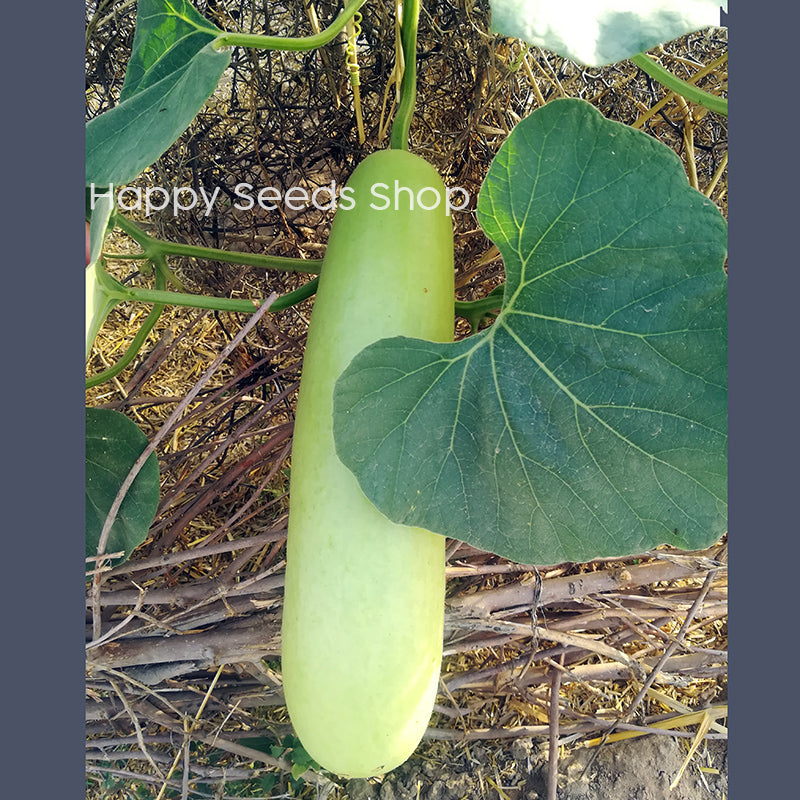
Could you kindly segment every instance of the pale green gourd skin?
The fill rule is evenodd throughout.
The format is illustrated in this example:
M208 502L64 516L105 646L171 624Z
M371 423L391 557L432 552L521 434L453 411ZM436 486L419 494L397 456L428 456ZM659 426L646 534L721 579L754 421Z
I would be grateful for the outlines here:
M380 514L362 493L353 474L337 459L332 432L332 393L336 379L361 348L383 337L403 335L439 341L453 340L453 225L444 208L444 187L436 171L422 159L405 151L388 150L372 154L358 166L347 185L355 189L355 209L336 211L311 318L294 429L282 642L283 685L290 718L302 745L324 769L346 777L369 777L384 773L404 762L415 750L429 722L437 690L441 664L444 602L444 537L416 528L396 525ZM435 211L408 210L406 193L400 210L374 210L368 206L384 202L370 194L372 184L386 182L393 203L395 179L414 190L435 186L443 200ZM433 203L432 191L421 197L426 205Z

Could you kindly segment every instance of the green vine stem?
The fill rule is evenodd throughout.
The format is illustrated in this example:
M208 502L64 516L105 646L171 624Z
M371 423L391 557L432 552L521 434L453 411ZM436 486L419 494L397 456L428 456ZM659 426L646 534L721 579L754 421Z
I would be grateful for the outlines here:
M165 303L156 303L140 327L123 356L114 364L107 369L86 379L86 390L112 379L118 375L134 360L165 308ZM156 288L165 289L165 281L161 273L156 273Z
M161 288L151 289L144 287L130 287L124 286L106 273L102 273L101 278L106 296L119 302L138 302L173 305L234 313L254 313L265 301L258 299L240 299L206 295L199 295L182 292L169 291ZM282 310L298 303L314 294L318 283L318 278L314 278L299 288L277 298L270 307L271 311Z
M167 266L166 255L172 255L208 259L269 269L279 269L305 274L317 275L321 263L319 259L308 260L258 254L228 252L214 248L173 243L156 239L148 234L132 221L117 213L113 217L113 224L131 237L141 248L142 252L134 254L103 254L106 259L124 259L145 261L155 269L156 289L124 286L101 268L97 275L107 297L118 302L136 302L153 303L153 308L137 332L123 356L111 367L87 379L85 388L90 388L116 377L134 360L167 304L234 313L254 313L264 301L189 294ZM315 293L318 281L316 277L301 287L276 299L270 307L270 311L283 310L310 297ZM168 282L181 291L166 291Z
M118 255L104 253L104 257L111 259L153 259L158 256L172 255L213 260L228 263L234 263L266 269L276 269L307 274L319 274L321 259L303 259L270 255L250 253L232 252L215 248L175 243L159 240L152 237L131 221L118 213L114 218L115 224L139 244L143 253ZM172 283L178 280L173 277Z
M659 64L652 58L643 52L631 57L631 61L651 77L673 92L683 97L687 100L727 117L728 111L727 99L709 93L688 82L681 79L674 75Z
M398 149L409 150L409 133L416 102L416 55L418 22L420 11L420 0L404 0L401 37L402 47L405 62L400 91L400 100L395 120L392 127L390 142L391 149Z
M238 313L253 313L261 307L264 301L223 298L166 291L163 277L157 272L156 279L157 288L153 290L141 288L110 288L106 285L106 291L122 301L153 302L153 308L135 336L125 353L112 367L87 379L86 388L91 388L115 377L130 364L144 343L166 305L171 304L203 309L216 310ZM269 307L269 312L276 312L293 306L312 296L316 291L319 278L315 277L297 289L277 298Z
M332 41L345 27L347 23L367 0L354 0L347 5L327 28L311 36L299 38L283 37L232 32L226 32L217 37L212 44L214 49L218 50L224 47L237 46L261 49L295 51L304 51L318 48Z
M471 332L475 332L484 318L495 316L502 305L505 288L505 284L501 284L490 292L486 297L473 301L456 301L454 310L456 315L467 320L471 327Z
M233 313L253 313L259 309L264 300L256 299L241 299L185 293L136 287L124 289L125 296L119 299L125 301L152 303L161 303ZM278 298L270 307L270 311L281 310L297 303L315 293L317 279L313 279L298 289Z

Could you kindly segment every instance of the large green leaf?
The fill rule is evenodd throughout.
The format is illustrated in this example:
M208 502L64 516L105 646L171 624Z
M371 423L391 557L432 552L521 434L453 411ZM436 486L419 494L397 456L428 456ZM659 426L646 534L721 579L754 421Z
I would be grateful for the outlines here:
M602 66L620 61L685 34L720 23L720 8L727 10L727 0L557 0L490 0L492 29L506 36L513 36L590 66Z
M135 423L119 412L107 409L86 408L86 556L90 558L96 555L102 529L114 499L131 468L148 445L147 438ZM126 495L111 529L105 553L125 552L124 558L128 558L134 549L145 540L157 509L159 498L159 468L154 453L145 462Z
M186 129L215 89L220 77L230 61L230 51L216 51L210 43L222 32L206 20L185 0L140 0L133 47L118 105L91 120L86 127L86 185L126 184L157 160Z
M492 326L458 343L440 344L404 338L381 340L358 354L337 382L334 407L334 432L340 458L353 471L367 497L394 522L427 528L524 563L549 563L637 553L666 541L689 550L712 543L726 528L726 502L726 225L717 208L689 185L677 155L646 134L606 119L584 101L568 99L550 102L517 125L496 156L480 192L478 220L504 257L507 279L503 309Z

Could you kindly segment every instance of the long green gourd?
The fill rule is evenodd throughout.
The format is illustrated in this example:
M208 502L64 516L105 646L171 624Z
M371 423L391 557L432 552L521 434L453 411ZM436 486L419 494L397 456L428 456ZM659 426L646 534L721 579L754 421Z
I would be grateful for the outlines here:
M332 394L336 379L360 349L381 338L402 334L441 342L453 340L454 301L452 221L445 209L445 188L433 166L407 151L388 150L371 154L356 168L343 193L333 221L309 328L294 429L285 594L282 629L282 667L284 691L290 717L302 745L323 768L348 778L381 775L402 763L414 752L429 722L437 690L441 663L444 601L444 536L392 523L375 509L336 455L332 431Z

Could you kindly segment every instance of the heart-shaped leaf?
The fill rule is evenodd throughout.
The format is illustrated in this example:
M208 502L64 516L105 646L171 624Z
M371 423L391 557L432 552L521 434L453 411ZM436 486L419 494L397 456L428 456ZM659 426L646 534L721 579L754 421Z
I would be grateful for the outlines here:
M458 343L440 344L398 337L377 342L358 354L337 382L334 406L334 433L340 458L354 473L367 497L394 522L427 528L524 563L554 563L636 553L666 542L689 550L712 543L725 531L726 519L726 225L716 206L689 185L679 159L672 151L644 133L605 119L585 101L567 99L552 101L518 124L498 153L486 177L478 202L479 221L504 258L507 282L501 313L491 327Z
M230 61L230 51L216 51L211 43L222 32L206 20L185 0L139 0L134 43L118 105L91 120L86 127L86 185L120 185L132 180L159 158L186 129L215 89L220 77Z
M518 38L589 66L602 66L618 62L680 36L703 28L720 25L720 8L727 10L727 0L560 0L556 2L541 0L490 0L492 29L497 33Z
M119 412L107 409L86 408L86 558L96 556L102 530L108 513L131 468L148 445L147 438L135 423ZM128 558L134 549L145 540L157 509L159 498L159 467L154 453L146 461L137 475L125 497L111 529L105 553L124 552L124 559Z

